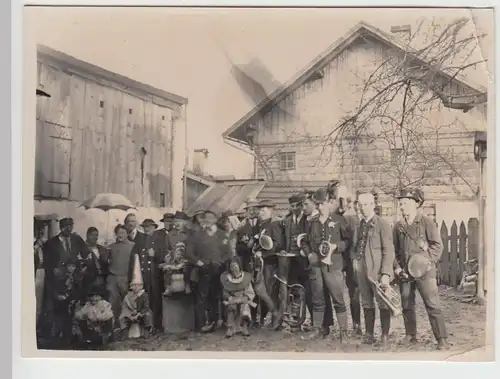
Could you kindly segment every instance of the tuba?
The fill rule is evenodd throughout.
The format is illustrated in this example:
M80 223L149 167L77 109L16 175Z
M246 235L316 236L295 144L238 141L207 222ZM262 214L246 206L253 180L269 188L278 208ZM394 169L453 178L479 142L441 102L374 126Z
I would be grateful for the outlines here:
M286 285L287 290L286 297L286 303L285 308L283 312L283 321L290 326L294 328L300 327L304 322L306 317L306 293L305 289L302 285L298 284L289 285L286 281L279 277L278 275L274 274L274 278L275 278L280 282Z
M331 237L330 235L328 241L323 241L320 243L319 250L319 254L323 263L330 265L331 263L331 256L335 250L335 246L330 242Z
M400 293L395 289L391 286L385 289L382 288L379 282L373 281L370 277L369 279L375 287L377 296L387 307L391 313L392 317L398 317L402 312L402 303Z

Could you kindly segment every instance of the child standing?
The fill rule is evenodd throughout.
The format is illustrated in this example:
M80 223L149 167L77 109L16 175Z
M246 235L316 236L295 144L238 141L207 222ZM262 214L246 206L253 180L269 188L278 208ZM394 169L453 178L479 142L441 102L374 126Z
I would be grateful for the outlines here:
M190 282L190 277L187 263L184 257L185 245L183 242L178 242L175 247L173 254L167 254L165 257L164 263L160 264L159 268L163 271L165 288L163 295L168 296L172 295L174 293L184 293L189 294L191 293Z

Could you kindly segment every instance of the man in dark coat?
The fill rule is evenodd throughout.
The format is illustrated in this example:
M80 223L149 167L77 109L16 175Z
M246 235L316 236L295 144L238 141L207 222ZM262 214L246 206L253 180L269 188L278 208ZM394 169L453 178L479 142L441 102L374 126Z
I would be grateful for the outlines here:
M280 263L279 266L280 271L279 275L283 277L289 284L300 284L306 289L306 302L308 310L312 315L312 300L309 282L309 263L306 257L301 253L302 247L297 244L297 239L299 235L307 232L307 219L303 211L303 202L305 199L305 193L293 194L289 199L290 212L281 222L283 240L281 245L285 253L278 258ZM281 304L280 311L283 315L284 307L286 306L287 290L286 286L282 285L280 289L281 297Z
M402 190L398 197L403 219L394 225L394 240L396 260L395 267L395 273L399 276L407 343L415 343L417 339L417 329L415 307L415 293L417 289L426 307L433 333L437 341L439 350L448 349L447 332L444 317L439 304L438 290L436 276L436 264L441 257L443 247L437 226L433 220L423 215L418 211L424 201L423 191L417 189ZM424 271L422 276L416 278L411 276L409 268L412 257L419 257L424 264L428 261L428 271Z
M92 263L89 270L85 274L84 281L86 282L85 287L88 291L93 285L101 287L102 292L107 300L106 290L106 282L109 271L109 264L110 254L108 249L98 243L99 233L98 229L94 227L90 227L87 231L86 236L86 243L92 259Z
M188 234L186 229L186 225L189 221L189 218L187 214L183 212L177 211L174 216L173 221L173 227L166 236L166 248L168 252L172 252L179 241L185 243L188 238Z
M68 262L77 262L76 274L90 268L91 259L88 259L90 255L84 240L77 234L73 232L74 222L72 218L63 218L59 222L60 233L50 239L44 244L43 249L45 276L45 284L43 302L44 326L49 326L52 322L56 318L54 314L54 306L58 293L57 282ZM55 344L64 348L69 346L70 340L58 341L53 340ZM75 299L83 299L87 294L79 292L75 294ZM53 338L55 337L50 335L50 330L43 330L44 337Z
M164 224L163 228L155 231L154 234L158 244L163 243L166 249L167 239L168 236L173 230L174 214L170 213L165 213L160 221Z
M313 331L305 338L315 338L328 335L329 330L324 329L323 319L325 311L324 285L327 288L335 309L340 331L340 342L346 342L348 337L347 332L347 320L346 303L344 297L344 277L343 273L344 263L344 253L350 245L350 237L347 224L342 216L330 212L330 204L326 190L318 189L312 197L313 201L318 205L319 216L312 221L309 227L307 239L308 245L305 250L310 264L310 277L313 301ZM323 246L328 241L330 254L325 254Z
M261 248L261 254L263 261L263 282L266 294L261 290L261 286L255 283L255 291L258 297L264 301L261 310L261 321L263 324L267 311L272 312L272 320L273 328L277 329L281 325L282 319L277 305L279 300L277 291L273 291L276 280L274 276L278 271L278 260L277 253L281 250L280 246L283 239L280 224L273 217L273 212L275 204L267 200L262 200L255 206L259 209L257 229L257 236L266 235L270 237L272 241L272 248L267 250ZM271 296L272 303L265 301L266 295Z
M154 233L158 225L151 219L145 219L141 225L144 229L145 233L141 237L136 236L136 242L132 250L129 263L129 284L132 279L135 261L137 255L139 260L144 288L148 295L151 309L153 313L154 321L154 332L159 332L162 328L162 315L161 278L162 276L159 269L159 265L163 260L162 253L158 249Z
M209 333L214 331L220 316L219 312L222 293L221 294L220 276L225 269L230 257L229 250L229 245L224 231L218 229L216 224L218 216L215 211L207 210L201 218L201 229L194 231L187 241L185 256L189 264L197 268L198 276L198 281L195 288L196 302L196 329L204 333Z

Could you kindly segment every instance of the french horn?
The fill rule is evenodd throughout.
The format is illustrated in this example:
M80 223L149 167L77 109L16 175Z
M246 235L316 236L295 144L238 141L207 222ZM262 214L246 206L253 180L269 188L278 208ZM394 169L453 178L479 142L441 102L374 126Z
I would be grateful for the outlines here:
M265 230L262 231L262 232L254 237L256 241L256 242L253 247L253 252L255 253L257 252L268 251L272 249L274 244L273 245L273 240L268 236L264 234Z
M402 312L402 305L401 296L399 292L391 286L384 289L379 282L377 282L369 278L375 287L376 293L379 299L386 305L390 312L392 317L398 317Z
M300 253L304 258L306 255L303 249L303 245L306 243L307 239L307 235L306 233L302 233L297 236L296 241L297 247L300 249Z

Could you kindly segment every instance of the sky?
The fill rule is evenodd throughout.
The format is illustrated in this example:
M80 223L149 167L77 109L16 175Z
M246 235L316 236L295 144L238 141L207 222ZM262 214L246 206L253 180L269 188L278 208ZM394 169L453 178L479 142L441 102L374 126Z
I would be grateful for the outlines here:
M224 143L221 134L255 105L250 103L230 75L230 64L223 52L225 50L234 63L245 64L257 56L280 83L285 82L361 20L388 32L393 25L416 25L421 18L430 19L435 16L444 21L462 17L472 17L475 27L488 35L480 44L485 56L493 52L493 12L488 10L392 9L200 9L174 8L98 8L28 7L24 16L26 24L35 31L36 42L133 79L188 98L187 118L188 128L188 150L207 148L209 153L206 169L212 175L232 174L238 177L249 177L253 170L253 160L251 156Z

